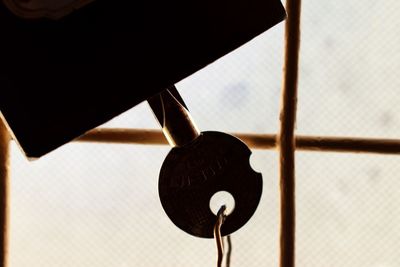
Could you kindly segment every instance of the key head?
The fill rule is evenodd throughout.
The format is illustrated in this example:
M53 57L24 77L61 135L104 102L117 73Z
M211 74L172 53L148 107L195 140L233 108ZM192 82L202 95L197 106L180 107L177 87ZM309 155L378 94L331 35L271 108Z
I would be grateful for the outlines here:
M224 133L211 131L204 132L192 143L186 146L171 149L162 166L159 179L159 196L165 212L175 225L184 231L194 236L206 238L213 238L213 228L217 219L210 209L210 198L219 191L227 191L232 195L235 201L235 209L229 214L221 228L222 236L233 233L247 223L256 210L262 194L262 175L251 168L249 161L251 152L245 144L235 137Z

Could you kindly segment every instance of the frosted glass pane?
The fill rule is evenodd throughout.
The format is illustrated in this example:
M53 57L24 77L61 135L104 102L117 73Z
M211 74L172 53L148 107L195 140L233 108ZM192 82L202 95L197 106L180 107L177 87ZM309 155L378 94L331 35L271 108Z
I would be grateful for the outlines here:
M10 248L11 266L100 266L214 266L216 259L215 240L192 237L179 229L166 216L159 201L157 187L159 168L169 148L165 147L112 145L70 144L36 162L28 163L13 145L11 193L11 241ZM257 151L252 158L252 164L264 174L264 193L258 211L251 221L233 235L233 250L232 261L236 265L257 266L262 262L277 265L278 216L277 173L275 153Z
M400 122L399 118L400 110L400 95L398 91L400 84L400 37L399 18L400 1L386 1L382 2L365 0L335 1L304 1L303 9L301 60L299 92L298 133L304 134L323 135L386 137L397 138L400 134Z
M398 156L386 156L347 154L327 154L299 153L297 157L297 258L298 266L366 266L376 267L387 266L399 266L400 228L400 179L399 174L400 168Z

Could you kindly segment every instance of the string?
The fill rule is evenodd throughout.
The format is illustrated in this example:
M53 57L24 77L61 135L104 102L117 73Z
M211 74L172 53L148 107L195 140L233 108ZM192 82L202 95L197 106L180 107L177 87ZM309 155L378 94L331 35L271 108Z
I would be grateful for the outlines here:
M217 267L221 267L222 265L223 258L224 254L224 245L223 240L221 234L221 228L226 218L226 213L225 215L226 207L224 204L219 210L217 214L217 219L216 223L214 227L214 237L216 241L217 251ZM227 239L227 248L226 263L226 267L230 267L230 261L232 249L232 245L230 236L228 234Z
M226 262L226 267L230 267L230 262L232 250L232 245L231 236L229 235L225 238L227 238L227 245Z

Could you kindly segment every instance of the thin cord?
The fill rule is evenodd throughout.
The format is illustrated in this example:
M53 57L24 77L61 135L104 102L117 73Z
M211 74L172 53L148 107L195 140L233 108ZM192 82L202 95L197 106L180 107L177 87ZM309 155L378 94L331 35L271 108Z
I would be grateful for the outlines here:
M221 234L221 227L224 222L226 217L225 213L226 207L224 204L219 210L217 214L217 219L216 223L214 227L214 237L216 241L217 251L217 267L221 267L222 266L223 254L223 242Z
M231 258L232 248L231 236L229 235L226 237L227 241L227 246L226 263L226 267L230 267L230 262Z

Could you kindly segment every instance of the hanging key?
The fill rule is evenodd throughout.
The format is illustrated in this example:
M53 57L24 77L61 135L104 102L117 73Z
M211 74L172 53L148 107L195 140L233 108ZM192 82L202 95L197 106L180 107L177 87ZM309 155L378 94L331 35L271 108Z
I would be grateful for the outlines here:
M172 148L163 163L159 174L159 196L164 210L173 223L185 232L198 237L213 238L213 229L217 218L210 208L210 200L215 193L222 191L227 191L233 196L235 203L234 209L227 217L221 229L222 236L230 234L242 227L252 216L256 210L262 194L262 175L254 171L249 164L249 160L251 153L249 149L242 141L235 137L225 133L213 131L200 132L196 126L181 97L174 86L147 100L162 128L163 132Z

